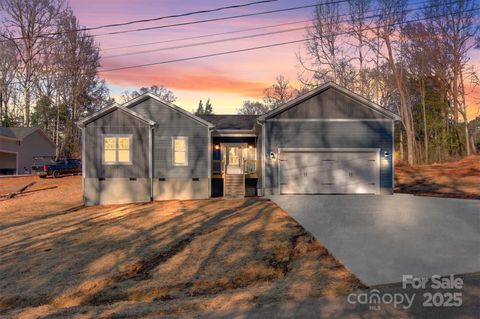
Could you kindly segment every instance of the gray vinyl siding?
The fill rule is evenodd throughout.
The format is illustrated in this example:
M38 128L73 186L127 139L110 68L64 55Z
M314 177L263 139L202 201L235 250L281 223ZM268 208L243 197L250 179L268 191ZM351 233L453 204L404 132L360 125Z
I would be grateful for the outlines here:
M149 98L131 107L133 111L143 116L156 122L153 137L153 166L154 178L177 179L205 178L209 178L208 171L208 152L211 151L208 147L208 127L204 124L176 110L153 99ZM173 157L172 137L181 136L188 137L188 166L176 166L172 165Z
M333 88L329 88L306 100L300 102L294 106L276 115L275 118L280 119L305 119L310 118L333 119L345 118L352 119L365 119L386 118L385 115L366 106L357 100Z
M381 159L380 164L380 187L382 193L391 193L392 187L393 165L392 167L393 142L392 121L359 121L342 122L338 121L274 122L266 121L266 145L265 149L266 163L265 186L266 192L278 193L278 160L273 160L268 156L270 152L278 153L278 148L380 148ZM390 156L386 158L383 155L385 151L389 152Z
M85 170L85 178L149 178L149 132L150 126L142 121L121 110L117 109L86 125L85 130ZM131 151L132 161L131 165L106 165L102 163L103 151L103 134L132 134Z
M4 139L0 139L0 152L4 151L17 153L18 159L15 160L18 161L17 174L24 174L24 167L30 168L33 165L34 157L41 156L55 156L55 145L50 142L40 131L36 131L27 136L21 141L16 141ZM13 166L8 168L14 168Z

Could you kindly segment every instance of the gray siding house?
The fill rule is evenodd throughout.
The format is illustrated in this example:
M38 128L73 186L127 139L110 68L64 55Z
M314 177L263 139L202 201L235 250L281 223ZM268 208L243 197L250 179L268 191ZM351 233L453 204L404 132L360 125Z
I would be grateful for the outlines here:
M234 197L291 194L391 194L393 190L394 123L400 117L333 83L328 83L261 116L245 115L210 115L196 116L151 94L146 94L122 105L111 105L84 119L79 123L83 138L83 165L84 201L86 205L139 202L172 199L197 199L213 197Z
M47 156L55 157L55 145L45 133L39 127L19 127L15 128L11 127L0 127L0 175L9 175L24 174L25 169L29 170L34 161L34 157Z

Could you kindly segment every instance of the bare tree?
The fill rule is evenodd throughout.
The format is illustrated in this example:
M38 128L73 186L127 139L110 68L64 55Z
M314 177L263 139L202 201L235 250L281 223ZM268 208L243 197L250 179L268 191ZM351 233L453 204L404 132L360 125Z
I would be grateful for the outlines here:
M376 37L384 43L386 52L378 51L376 53L382 56L387 62L390 67L394 81L399 97L400 114L405 129L407 149L407 160L410 165L414 164L415 160L415 132L413 119L412 106L406 80L405 67L403 59L404 38L403 29L405 23L407 2L406 0L391 1L389 0L378 0L379 10L376 29L374 29Z
M451 74L451 84L449 89L452 99L453 114L455 123L458 123L460 113L464 123L465 145L467 156L471 153L468 127L467 106L465 99L464 84L464 74L467 63L469 59L468 54L469 50L475 46L475 40L478 36L480 27L475 21L475 14L476 2L473 0L448 0L444 1L434 0L430 0L429 4L431 8L425 11L426 16L431 18L442 40L445 44L446 49L451 58L450 64Z
M243 102L243 104L241 108L237 109L237 113L239 114L248 115L261 115L267 113L271 108L264 104L260 102L256 101L250 101L248 100Z
M175 102L177 98L172 91L168 89L162 85L158 86L159 85L153 85L149 87L142 87L138 90L131 91L126 91L122 92L122 94L120 98L123 103L127 102L143 94L147 93L151 93L157 96L161 99L167 102L171 103Z
M298 56L299 62L302 67L313 74L313 78L317 82L323 83L329 81L337 82L338 78L338 62L343 59L343 55L342 42L338 34L342 29L340 14L340 8L338 3L327 2L322 0L318 2L319 5L315 7L313 23L311 27L307 28L307 34L306 49L308 60Z
M367 31L370 26L370 24L367 18L367 13L370 9L371 5L371 0L348 0L350 18L351 22L350 21L351 34L355 41L356 42L354 46L356 54L356 59L358 62L358 91L361 95L365 96L369 95L368 84L368 79L366 67L366 57L369 50Z
M15 52L15 46L11 41L8 41L0 43L0 125L10 126L11 120L9 110L9 105L11 98L14 93L15 88L13 84L15 78L15 74L17 67L17 62Z
M278 75L274 84L268 88L264 90L264 103L270 107L275 107L285 103L294 98L299 94L299 91L294 88L286 78L282 75Z
M24 93L24 103L23 126L30 126L30 111L31 105L33 84L36 76L38 76L38 70L37 66L41 64L43 47L42 42L45 38L45 34L51 32L58 24L58 20L65 8L65 4L63 0L1 0L0 7L4 13L4 23L8 32L7 39L17 37L18 40L13 41L20 61L19 71Z

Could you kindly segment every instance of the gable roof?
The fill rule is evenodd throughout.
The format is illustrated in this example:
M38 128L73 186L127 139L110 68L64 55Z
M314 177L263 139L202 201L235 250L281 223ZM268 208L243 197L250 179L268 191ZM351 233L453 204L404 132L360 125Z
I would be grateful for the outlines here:
M181 113L206 126L210 128L213 128L213 124L183 109L179 107L172 103L162 100L161 98L154 94L150 93L145 93L121 105L128 110L137 104L149 98L151 98L167 106L176 111Z
M39 132L50 144L55 145L51 139L45 134L41 128L37 127L0 127L0 138L4 138L13 140L22 142L21 141L32 134L36 132Z
M351 91L332 82L328 82L294 99L274 109L259 117L258 116L258 121L264 121L284 111L289 109L306 100L328 89L332 88L339 91L344 94L351 98L376 111L393 120L400 121L401 119L398 115L384 108L377 104L372 102L361 96Z
M258 115L219 115L209 114L207 115L197 115L201 118L208 122L213 124L217 130L249 130L253 129L257 119Z
M151 126L157 124L153 121L144 117L141 115L131 110L119 105L115 103L111 105L103 108L92 114L91 115L84 118L77 122L78 127L85 127L87 124L92 122L105 115L118 109L142 121Z
M25 138L27 136L40 129L41 128L35 127L0 127L0 136L14 139L21 140Z

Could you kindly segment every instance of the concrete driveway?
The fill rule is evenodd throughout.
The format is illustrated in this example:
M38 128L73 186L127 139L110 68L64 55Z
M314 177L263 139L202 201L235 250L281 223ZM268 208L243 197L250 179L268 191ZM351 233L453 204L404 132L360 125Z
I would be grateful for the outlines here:
M480 201L474 200L448 199L397 194L380 196L368 195L286 195L269 197L275 202L325 245L341 262L369 286L397 282L401 281L404 274L423 276L458 274L480 271Z

